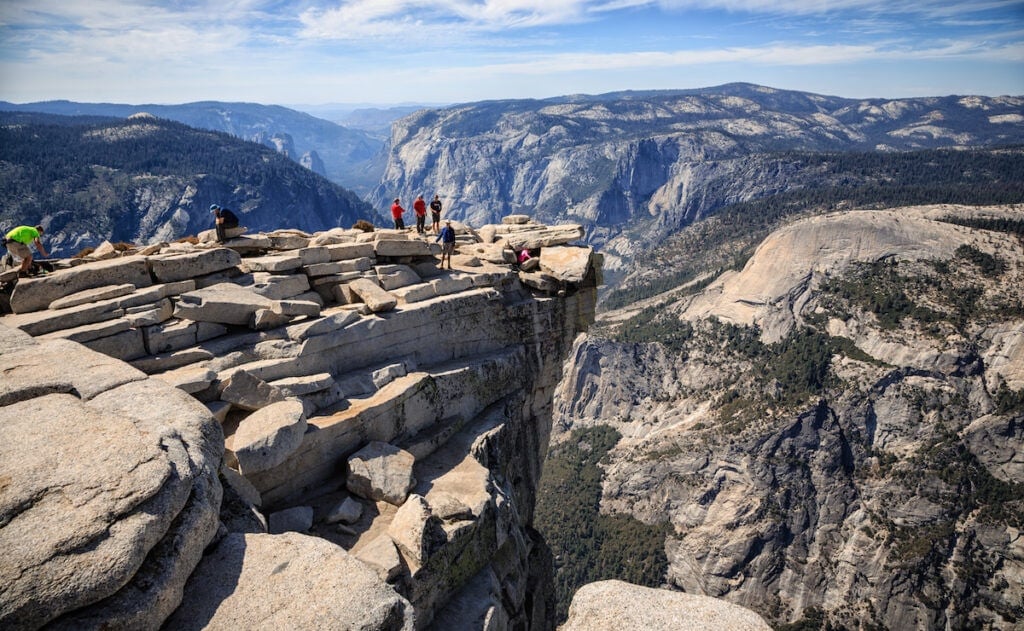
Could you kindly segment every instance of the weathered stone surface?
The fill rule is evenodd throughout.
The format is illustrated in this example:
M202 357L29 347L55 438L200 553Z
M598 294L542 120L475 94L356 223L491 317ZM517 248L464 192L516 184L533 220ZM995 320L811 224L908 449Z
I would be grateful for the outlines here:
M145 571L150 583L148 594L175 607L174 584L180 586L214 531L220 491L214 471L223 446L218 427L203 406L180 391L149 381L138 381L102 392L88 402L67 394L49 394L0 408L0 469L8 476L0 502L5 520L0 530L0 543L7 561L0 564L0 583L5 586L0 605L0 625L36 627L62 614L115 595L139 571ZM177 521L176 534L168 532L191 496L202 500ZM155 557L146 556L167 535ZM80 345L77 351L89 355Z
M400 505L405 502L410 490L416 485L413 475L414 457L409 453L385 442L374 441L348 458L349 473L346 479L346 485L349 491L364 498L374 500L382 500L395 505Z
M235 370L224 381L224 385L220 396L221 400L229 402L240 408L251 411L258 410L271 404L283 401L284 397L280 391L252 374L246 370Z
M190 394L200 392L210 387L218 374L206 366L185 366L165 371L152 377Z
M310 247L305 247L294 252L293 254L300 257L304 266L327 262L331 260L330 250L326 247L320 246L312 246Z
M513 215L508 215L502 218L502 224L508 225L525 224L530 223L532 219L529 215L517 214L511 214Z
M176 320L165 323L142 328L145 345L148 354L152 355L171 352L193 346L197 343L197 323L189 321Z
M566 225L553 226L537 230L516 232L503 235L502 238L506 245L516 251L525 248L532 250L539 248L561 245L581 240L584 236L584 230L582 226L577 224L568 224Z
M591 266L591 256L594 250L589 247L575 247L557 246L555 247L546 247L541 250L539 261L541 271L547 273L564 282L582 283Z
M152 283L147 262L144 257L125 257L80 266L58 271L39 278L22 279L17 285L11 297L11 309L16 313L24 313L47 308L53 301L85 290L112 285L130 284L136 287L149 287Z
M380 265L376 267L377 277L382 287L386 290L391 290L421 282L420 277L409 267L405 265Z
M398 510L386 532L405 555L420 566L432 555L446 543L447 537L440 519L432 513L425 499L421 496L413 494Z
M308 277L304 274L269 274L255 273L253 277L254 282L249 288L255 294L273 300L280 300L293 298L309 291L310 287Z
M374 248L372 243L343 243L341 244L333 244L325 246L330 256L330 260L334 261L365 258L370 258L374 256Z
M247 326L252 322L255 312L261 309L271 309L273 301L245 288L229 283L220 283L213 286L185 293L180 296L175 311L176 317L197 321L214 322Z
M388 239L377 241L374 245L375 252L378 257L387 256L393 257L416 256L428 256L432 255L432 250L427 242L419 240L398 240Z
M304 316L316 318L320 315L321 307L320 303L298 300L280 300L274 302L270 310L276 314L291 317L297 317Z
M379 312L388 311L394 308L397 304L397 299L388 292L380 287L374 282L364 278L352 280L348 285L352 292L356 294L373 312Z
M298 506L271 513L268 518L268 533L277 535L289 532L295 532L299 533L306 532L313 526L314 510L311 506Z
M186 587L183 604L168 622L168 627L185 631L204 629L234 631L251 628L306 629L384 629L412 631L414 627L412 607L369 568L339 547L324 540L294 533L280 535L236 534L226 536L203 561Z
M166 283L194 278L238 266L242 261L237 252L226 248L216 248L208 250L199 250L194 252L176 255L150 257L149 262L153 274L159 283Z
M124 318L134 327L150 326L164 322L173 317L173 304L169 298L163 298L156 303L135 307L131 307L125 310Z
M86 290L55 300L50 303L48 308L53 309L61 309L121 296L127 295L132 293L136 290L136 286L132 284L122 284L118 285L113 285Z
M354 553L355 557L372 567L377 569L380 577L384 580L390 582L398 578L403 572L402 561L394 541L385 533L378 536Z
M143 357L147 354L144 342L142 331L138 329L128 329L112 335L83 341L82 344L91 349L111 357L125 361L129 361Z
M703 596L638 586L616 580L608 580L588 584L579 589L573 598L568 618L558 631L591 631L595 629L641 629L653 631L703 631L711 629L728 629L732 631L768 631L772 628L756 613L725 601Z
M301 396L331 388L335 383L334 377L329 373L318 373L318 374L295 377L291 377L270 382L271 386L278 389L284 396L289 397Z
M230 441L230 447L238 462L240 472L245 475L268 469L280 464L300 445L307 426L303 404L298 399L288 399L270 404L254 412L241 421Z
M340 522L347 523L353 523L359 520L363 513L363 505L359 502L351 497L346 497L345 499L329 511L325 518L326 523L331 524Z
M295 250L307 247L311 237L309 235L295 231L275 231L266 235L270 240L272 249L279 250Z
M39 336L40 339L53 339L58 338L83 343L100 338L117 334L127 330L133 326L126 318L119 318L65 329Z
M396 298L399 304L408 304L431 299L437 296L437 292L431 283L421 283L391 290L392 295Z
M315 320L296 324L288 326L286 330L290 339L299 341L340 330L360 319L358 314L351 311L335 312Z
M294 255L272 255L270 256L246 258L244 264L247 269L253 272L285 272L297 269L305 265L302 257Z

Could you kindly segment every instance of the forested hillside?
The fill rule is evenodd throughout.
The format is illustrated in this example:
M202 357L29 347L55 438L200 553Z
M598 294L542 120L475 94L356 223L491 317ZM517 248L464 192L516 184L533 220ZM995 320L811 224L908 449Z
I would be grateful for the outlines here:
M156 240L172 240L211 227L209 204L217 203L237 211L243 224L255 229L288 227L311 231L352 224L359 219L380 220L376 213L354 194L305 169L272 149L222 133L193 129L182 124L142 115L125 120L7 113L0 116L0 227L41 223L47 229L47 241L58 254L67 255L105 240L144 243Z

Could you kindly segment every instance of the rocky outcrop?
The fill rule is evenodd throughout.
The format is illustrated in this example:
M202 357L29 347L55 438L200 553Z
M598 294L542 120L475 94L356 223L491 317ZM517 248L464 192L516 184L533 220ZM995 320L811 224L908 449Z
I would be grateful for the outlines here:
M188 395L117 360L62 339L36 339L0 323L4 377L0 385L0 467L4 480L0 496L0 538L5 560L0 565L0 625L9 628L97 628L112 619L134 627L156 627L176 608L186 581L217 529L222 489L216 473L223 453L223 434L205 406Z
M1024 619L1024 557L1019 453L1024 453L1021 364L1016 339L1024 330L1024 251L1016 235L938 222L949 215L1021 221L1019 208L929 207L844 213L797 221L770 235L740 272L727 272L696 295L666 295L642 318L624 321L609 316L610 327L627 327L635 340L645 325L662 342L615 342L613 329L578 341L557 398L556 441L567 438L565 430L590 424L612 425L623 436L606 461L601 510L629 514L646 523L667 524L668 583L689 593L715 596L753 609L773 623L831 624L840 627L1011 629Z
M710 629L728 629L732 631L768 631L772 628L754 612L718 599L633 585L618 580L608 580L587 584L574 595L568 618L558 631L589 631L597 629L646 629L652 631L702 631Z
M588 247L570 245L579 227L548 227L526 221L516 235L537 235L543 269L527 274L506 263L513 251L499 236L483 240L461 225L452 271L436 268L437 244L400 231L336 230L315 234L287 231L236 235L220 247L207 232L194 244L180 243L98 260L66 261L52 273L18 281L8 299L14 313L0 318L4 378L0 382L0 544L8 561L0 566L0 627L133 628L214 628L276 624L296 628L412 629L461 615L503 622L504 628L543 627L547 616L543 564L530 561L548 553L531 527L536 489L550 430L552 395L573 338L593 320L601 258ZM480 260L481 247L502 263Z

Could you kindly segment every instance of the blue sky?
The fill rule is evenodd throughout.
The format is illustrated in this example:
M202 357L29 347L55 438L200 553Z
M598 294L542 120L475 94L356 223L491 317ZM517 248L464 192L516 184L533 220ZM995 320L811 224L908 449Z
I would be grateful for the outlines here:
M243 0L148 2L133 0L4 0L0 7L0 99L19 103L55 99L91 102L174 104L202 100L243 101L273 104L377 103L447 103L506 98L538 98L577 93L704 87L737 81L849 97L905 97L955 94L1024 95L1024 1L984 0L958 3L929 0L449 0L313 0L306 2Z

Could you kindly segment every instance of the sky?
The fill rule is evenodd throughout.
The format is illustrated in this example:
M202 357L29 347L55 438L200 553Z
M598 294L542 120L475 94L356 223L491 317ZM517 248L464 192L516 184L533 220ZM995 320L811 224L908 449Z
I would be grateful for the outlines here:
M739 82L853 98L889 98L951 95L1024 95L1024 0L976 0L968 3L931 0L343 0L180 0L172 2L129 0L4 0L0 6L0 99L17 103L62 99L89 103L176 104L206 100L288 105L355 104L446 104L494 99L535 98L629 90L700 88Z

